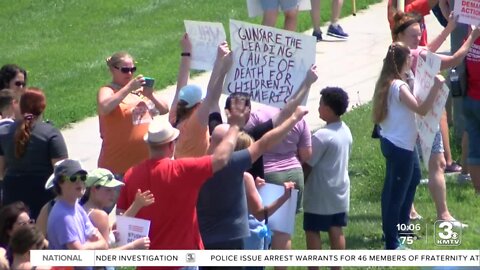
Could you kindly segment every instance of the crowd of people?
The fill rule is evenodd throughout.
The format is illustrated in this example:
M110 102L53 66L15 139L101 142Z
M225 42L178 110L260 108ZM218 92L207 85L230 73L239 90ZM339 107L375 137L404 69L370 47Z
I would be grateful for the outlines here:
M70 159L62 132L41 118L48 105L42 89L27 86L27 71L17 65L6 64L0 70L0 177L2 185L0 219L0 269L31 269L29 251L33 249L69 249L76 250L117 249L291 249L291 234L275 229L269 239L268 218L290 199L293 188L298 190L296 213L302 213L307 249L322 249L321 232L327 232L332 250L349 248L342 229L347 226L350 201L349 159L354 141L349 127L341 120L349 105L349 95L339 87L326 87L320 91L318 115L327 125L313 133L303 118L308 111L302 104L318 77L316 66L312 65L306 72L302 83L281 109L265 106L252 112L249 93L236 92L230 95L223 106L227 119L222 119L219 101L225 78L233 63L233 55L225 41L218 46L215 62L206 91L200 86L189 84L192 45L186 33L179 42L182 50L175 94L171 104L157 94L144 75L136 75L135 59L126 52L117 52L105 60L111 75L111 82L99 88L97 99L97 107L102 143L97 168L88 172L77 159ZM456 26L455 17L450 14L445 29L428 44L421 10L434 7L429 1L416 13L395 10L396 3L390 1L388 10L393 42L388 48L374 92L372 116L386 164L385 179L380 201L385 249L405 249L398 239L407 232L399 230L397 224L409 224L416 214L413 203L421 176L415 116L428 114L445 80L441 75L437 75L426 99L420 102L412 91L416 62L430 52L434 53ZM474 28L458 51L448 56L439 54L442 70L465 64L464 93L464 108L468 141L468 168L476 192L480 194L480 150L475 143L480 133L477 127L480 120L478 104L480 98L477 75L480 29ZM443 153L448 150L439 123L428 166L428 184L437 212L437 219L450 221L453 225L464 228L469 225L456 220L448 210L444 173L449 165L451 170L460 171L460 167L452 169L453 160ZM149 235L135 240L125 245L118 245L115 221L108 218L112 210L121 215L145 219L151 222ZM286 13L285 29L295 30L298 1L278 1L277 6L268 1L261 1L265 11L264 24L274 25L280 4ZM266 182L283 187L284 193L266 206L258 191ZM347 36L337 22L342 1L334 0L334 13L328 33L340 31ZM316 11L311 10L315 36L321 40ZM319 0L312 0L312 7L318 7Z

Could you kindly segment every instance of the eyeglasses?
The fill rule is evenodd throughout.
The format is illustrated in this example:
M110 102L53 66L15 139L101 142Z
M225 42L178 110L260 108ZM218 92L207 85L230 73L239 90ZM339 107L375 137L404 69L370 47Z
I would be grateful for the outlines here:
M114 66L115 68L119 70L123 73L126 74L131 73L135 73L137 68L135 66L130 68L131 67L120 67Z
M91 186L95 186L96 184L97 183L102 180L102 179L107 178L107 182L113 180L114 178L115 177L109 174L108 174L106 175L105 175L99 178L95 181L93 182Z
M27 225L28 224L35 224L35 219L30 219L27 221L17 222L18 225L23 226Z
M15 83L14 81L14 85L18 87L25 87L26 85L27 84L23 81L24 82L20 81L16 81Z
M86 181L87 177L87 175L85 174L75 174L77 175L73 175L69 177L67 176L63 176L63 180L69 180L73 183L77 181L77 180L81 180L82 182Z

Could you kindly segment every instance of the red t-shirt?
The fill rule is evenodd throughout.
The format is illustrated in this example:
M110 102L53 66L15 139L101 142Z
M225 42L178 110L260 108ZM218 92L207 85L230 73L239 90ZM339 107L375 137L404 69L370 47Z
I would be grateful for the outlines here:
M150 249L157 250L189 250L204 249L204 247L199 230L196 212L196 207L199 191L204 182L213 175L211 155L198 158L187 158L172 160L168 158L156 159L149 159L129 169L125 175L125 185L122 189L117 204L117 208L125 210L133 203L138 188L143 191L149 190L154 194L155 203L140 210L136 216L138 218L146 219L151 221L149 235L151 243Z
M429 15L431 8L428 0L406 0L405 3L404 12L408 13L411 12L416 12L422 16L422 20L420 24L421 30L422 30L422 34L419 45L421 46L425 46L428 44L427 37L427 31L423 16ZM396 12L396 7L392 6L392 0L389 0L387 8L387 16L389 23L391 31L392 31L394 26L394 22L393 17Z
M480 100L480 38L478 38L469 50L466 57L467 82L467 95L475 100Z

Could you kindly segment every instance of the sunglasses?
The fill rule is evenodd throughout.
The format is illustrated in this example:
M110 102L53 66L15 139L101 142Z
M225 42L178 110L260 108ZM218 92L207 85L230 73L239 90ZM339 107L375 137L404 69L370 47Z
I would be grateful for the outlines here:
M14 84L15 86L20 87L25 87L26 85L26 83L21 81L16 81Z
M125 74L137 72L136 71L137 68L135 66L130 68L131 67L121 67L113 66L118 70L119 70L123 73Z
M85 174L75 174L77 175L73 175L69 177L67 176L63 176L63 179L64 181L69 180L73 183L77 181L77 180L81 180L82 182L86 181L87 177L87 175Z
M97 183L102 180L102 179L107 178L107 182L113 180L114 178L114 176L109 174L107 175L105 175L99 178L94 182L93 182L91 186L95 186L96 184Z

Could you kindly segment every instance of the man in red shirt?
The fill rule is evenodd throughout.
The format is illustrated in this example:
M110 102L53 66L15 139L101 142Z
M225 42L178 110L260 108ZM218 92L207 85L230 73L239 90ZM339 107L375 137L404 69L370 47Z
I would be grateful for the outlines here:
M199 191L204 182L226 165L234 149L239 131L247 121L250 109L239 101L231 110L226 110L230 127L226 135L213 154L197 158L183 158L172 161L176 140L179 134L179 130L175 128L164 118L157 118L150 124L148 132L144 138L150 149L150 158L131 168L125 174L125 185L121 192L118 200L117 207L120 211L127 209L135 199L135 195L138 189L143 191L149 190L155 195L155 201L152 205L142 208L135 217L151 220L151 226L149 236L151 240L151 249L173 249L179 250L204 248L199 231L196 212L196 205Z

